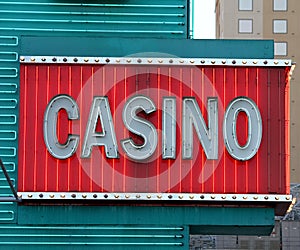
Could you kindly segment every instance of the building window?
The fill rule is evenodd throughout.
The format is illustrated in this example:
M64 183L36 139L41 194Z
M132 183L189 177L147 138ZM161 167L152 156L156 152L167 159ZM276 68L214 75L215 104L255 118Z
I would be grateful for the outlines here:
M238 7L239 11L253 11L253 1L251 0L239 0L238 3Z
M283 34L287 33L287 20L273 20L273 33L276 34Z
M287 0L273 0L273 11L287 11Z
M239 20L238 21L238 29L239 33L253 33L253 20L251 19L241 19Z
M275 42L274 45L274 55L277 56L287 56L287 42Z

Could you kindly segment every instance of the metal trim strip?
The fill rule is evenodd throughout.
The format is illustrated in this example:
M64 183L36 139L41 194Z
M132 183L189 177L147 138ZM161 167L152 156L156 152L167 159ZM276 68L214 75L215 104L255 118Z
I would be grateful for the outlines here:
M142 58L132 57L75 57L53 56L20 56L20 63L58 64L97 64L126 65L165 65L176 66L183 65L200 66L198 65L205 66L210 65L217 66L258 66L262 67L279 66L292 66L292 61L280 59L281 60L273 59L231 59L209 58L151 58L146 57Z
M95 200L93 201L101 200L118 201L116 200L125 201L123 200L130 201L134 200L143 201L194 201L192 202L198 201L231 202L292 202L292 195L249 194L232 194L194 193L99 193L95 192L91 193L77 192L18 192L18 197L25 201L32 200L89 200L87 201Z

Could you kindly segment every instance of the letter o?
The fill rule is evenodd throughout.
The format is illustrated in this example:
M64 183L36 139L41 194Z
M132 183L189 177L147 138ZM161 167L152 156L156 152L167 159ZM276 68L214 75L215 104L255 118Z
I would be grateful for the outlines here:
M245 161L251 159L257 152L259 148L261 142L262 136L262 121L260 113L258 108L254 101L249 98L245 97L237 97L229 104L227 108L224 116L223 129L223 134L225 145L229 154L234 158L238 160ZM242 146L238 143L236 129L236 125L238 114L241 112L245 112L248 118L248 136L246 144Z

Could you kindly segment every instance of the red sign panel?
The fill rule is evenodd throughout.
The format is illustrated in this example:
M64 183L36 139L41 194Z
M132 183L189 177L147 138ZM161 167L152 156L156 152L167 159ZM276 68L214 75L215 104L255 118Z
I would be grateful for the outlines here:
M74 197L79 194L84 198L91 194L96 197L103 193L109 198L113 193L115 198L130 198L134 193L135 199L146 193L145 199L157 194L156 198L173 199L172 195L165 197L166 193L190 195L189 196L178 195L178 199L193 199L192 194L251 194L255 200L255 194L289 194L289 163L288 159L289 113L288 78L291 62L273 60L263 61L181 59L117 58L73 58L25 57L21 59L20 86L20 114L18 191L31 197L37 193L41 199L45 193L61 199L70 194Z

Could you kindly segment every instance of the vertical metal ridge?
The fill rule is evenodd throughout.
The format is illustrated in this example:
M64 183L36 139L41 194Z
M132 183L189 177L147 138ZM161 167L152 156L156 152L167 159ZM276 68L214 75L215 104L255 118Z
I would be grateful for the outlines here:
M35 67L35 81L34 83L35 87L35 91L34 96L31 97L34 98L35 98L35 103L38 105L35 105L34 110L31 110L31 112L34 112L36 117L34 124L33 130L34 132L34 151L37 152L38 152L37 145L37 136L38 128L37 130L38 122L38 106L39 104L38 99L39 93L38 89L39 85L38 83L39 77L39 68L37 67ZM33 186L34 190L36 190L37 176L37 154L35 154L33 164L34 169L33 172Z
M256 159L256 174L257 172L256 177L256 192L259 193L260 188L259 183L260 185L259 176L260 178L259 167L259 156L260 152L258 152ZM256 82L255 81L256 94L257 101L258 103L260 102L259 95L259 69L256 69L256 78L255 76Z
M292 69L286 68L285 73L285 86L284 90L285 96L285 111L284 109L285 115L285 148L286 154L285 159L286 163L285 168L285 181L286 181L285 185L285 189L284 191L288 194L290 191L290 160L291 149L290 146L290 135L291 131L290 124L290 97L290 82L289 77L290 79L290 73L292 72L293 68Z
M234 165L234 192L237 193L238 191L238 175L237 171L238 169L237 170L238 165L237 167L237 163L235 160ZM238 85L237 78L237 70L235 67L234 72L234 96L237 96L237 83Z
M279 190L283 190L282 184L283 172L282 160L284 160L284 157L282 157L284 150L282 146L282 143L280 143L279 146L279 151L281 155L279 163L279 170L280 172L278 180L279 184ZM281 75L279 70L277 75L278 79L277 87L278 95L278 103L283 103L285 106L285 101L286 100L282 101L281 88L281 83L282 85L281 79ZM282 127L282 125L285 121L284 119L284 115L282 118L282 107L283 106L279 105L279 127ZM279 134L280 141L281 140L285 140L285 131L281 131L280 129ZM285 82L284 83L285 85ZM284 114L284 112L283 113Z
M248 161L244 164L246 165L245 168L246 166L245 175L245 179L246 187L245 192L248 193L249 191L249 163ZM246 90L246 96L249 96L249 69L247 66L246 70L246 74L245 76L246 84L245 88ZM246 124L246 136L248 136L248 122ZM248 120L248 118L246 119Z

